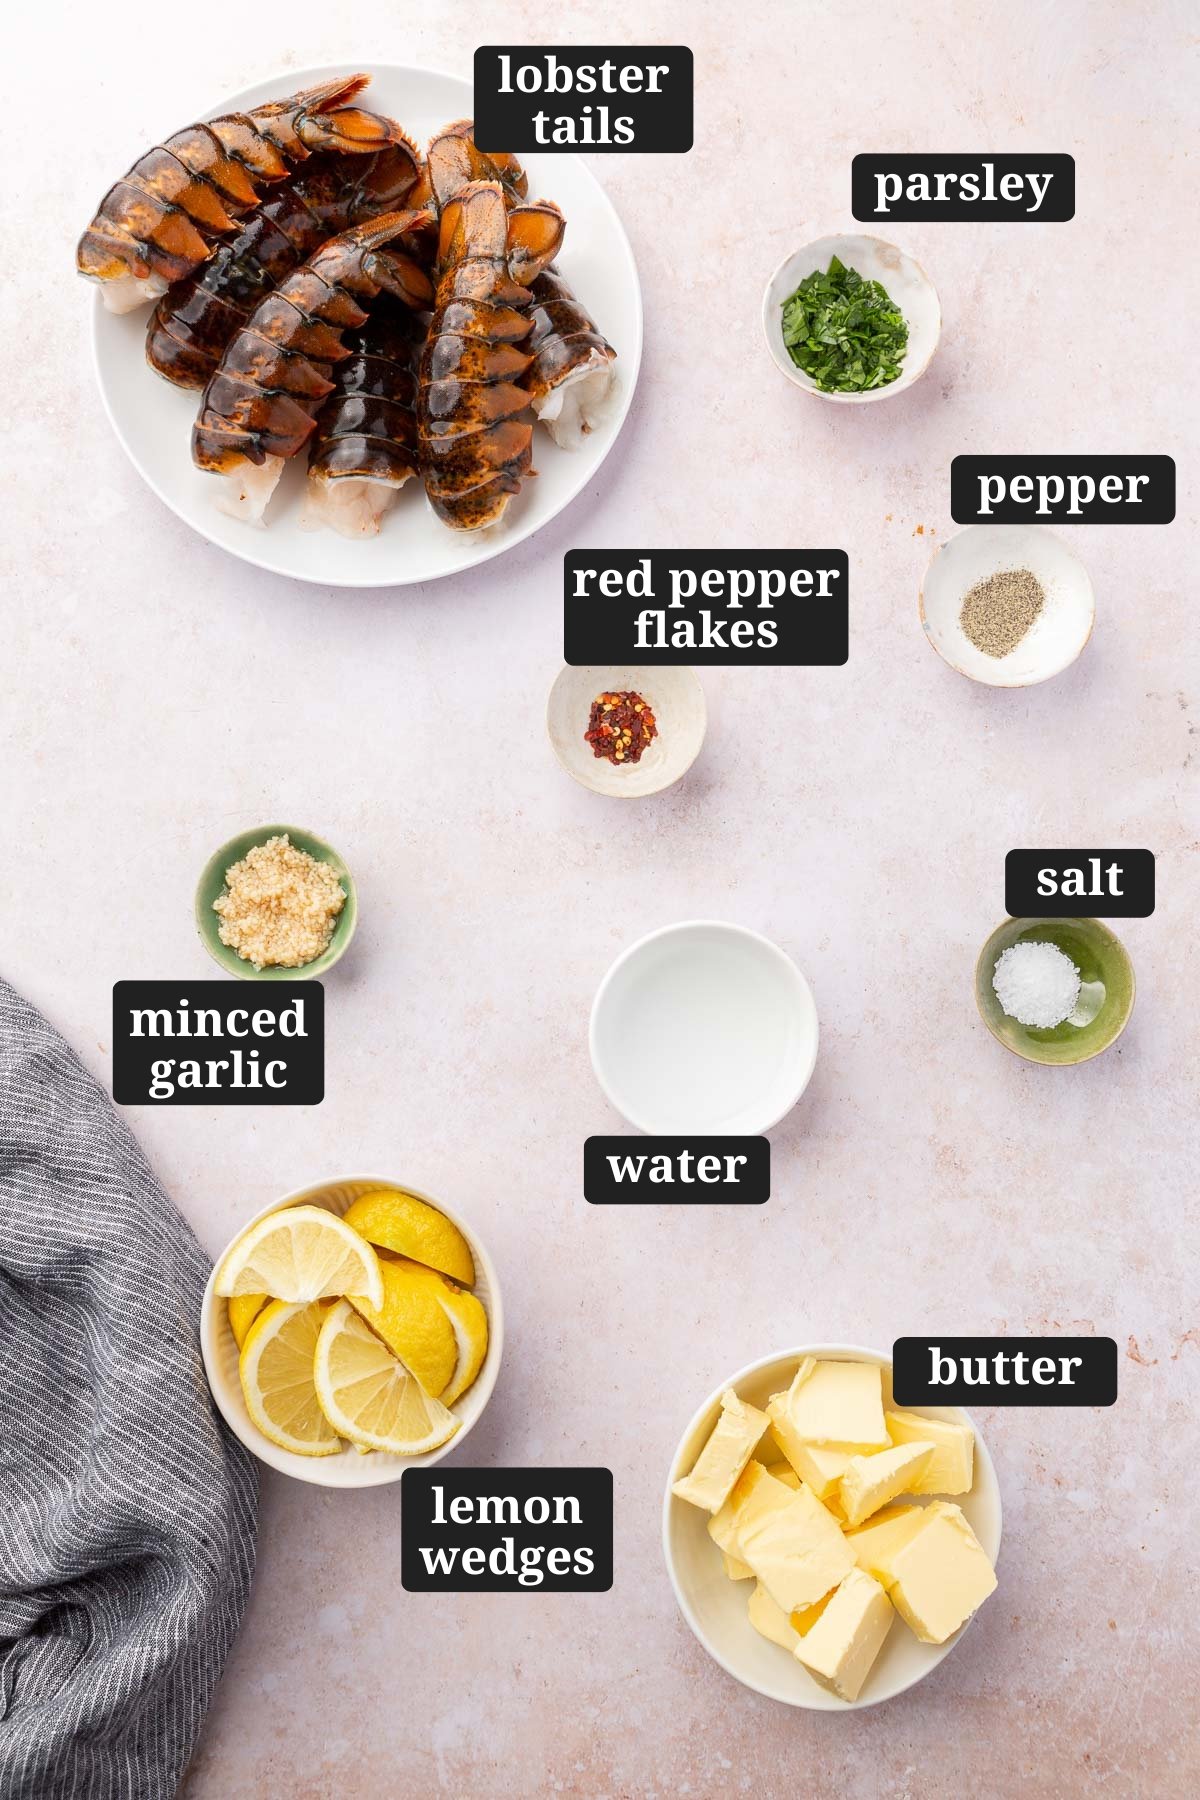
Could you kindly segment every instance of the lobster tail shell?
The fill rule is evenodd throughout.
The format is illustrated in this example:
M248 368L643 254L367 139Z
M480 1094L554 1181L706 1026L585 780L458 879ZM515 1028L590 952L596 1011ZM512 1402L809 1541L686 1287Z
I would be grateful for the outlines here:
M147 292L134 292L132 302L187 277L209 257L213 243L234 229L238 218L257 203L259 186L280 182L315 150L324 149L366 154L406 140L393 120L341 103L356 96L367 83L367 76L355 75L328 82L277 101L186 128L146 153L106 194L76 250L79 272L100 282L143 284Z
M552 265L561 247L565 226L559 209L547 201L527 202L528 181L517 159L480 151L474 143L472 121L466 118L447 126L431 140L428 155L429 177L434 194L444 211L471 181L487 173L500 184L509 210L508 272L514 283L533 290L533 331L526 346L534 358L521 382L554 437L561 443L577 442L592 426L592 417L610 387L615 353ZM503 296L494 282L481 279L477 265L466 263L455 272L455 294L460 304L452 322L445 314L445 329L469 333L479 329L470 317L472 301L527 305L517 292ZM574 432L565 428L564 396L552 399L555 390L578 383L572 409L579 428Z
M264 121L298 113L321 114L354 99L369 85L370 75L363 73L356 73L348 76L332 78L274 102L264 102L254 108L252 117Z
M602 359L612 362L616 354L599 331L589 313L581 306L569 286L552 270L538 276L533 288L532 330L527 345L532 355L531 365L524 383L534 401L539 400L578 369Z
M477 258L503 262L507 252L507 209L500 183L486 181L470 184L446 203L441 212L438 248L439 267L447 270Z
M410 312L390 297L380 295L363 327L346 344L350 354L333 372L333 390L320 409L309 461L309 487L328 491L342 482L367 482L398 488L418 472L415 364L423 333Z
M469 183L444 204L440 222L438 306L422 360L418 411L421 452L427 495L439 518L456 530L475 530L497 522L531 468L532 425L522 417L530 400L519 383L530 363L523 342L528 335L531 292L515 283L509 271L509 225L505 192L499 181Z
M178 283L158 301L147 328L146 357L153 369L177 385L201 389L216 369L225 346L261 300L331 236L404 204L420 173L418 155L410 140L403 136L371 156L338 153L315 156L288 180L271 187L266 198L240 222L239 230L184 282ZM421 261L431 258L432 223L403 241Z
M367 318L366 303L375 298L382 284L371 271L383 247L432 224L428 214L395 211L333 237L257 306L247 323L232 338L205 389L192 438L193 460L204 470L235 476L248 464L259 466L269 457L288 458L300 452L312 434L319 404L334 388L329 365L350 356L342 332L361 326ZM431 297L428 280L414 263L405 278ZM396 263L408 261L397 252Z
M439 210L473 181L497 181L514 203L525 198L528 188L528 178L518 158L508 153L484 153L474 143L472 119L462 119L445 126L430 142L428 153L429 180Z
M509 210L507 255L509 270L515 280L526 285L532 283L552 262L561 249L565 233L565 219L560 209L552 202L540 200L513 207Z

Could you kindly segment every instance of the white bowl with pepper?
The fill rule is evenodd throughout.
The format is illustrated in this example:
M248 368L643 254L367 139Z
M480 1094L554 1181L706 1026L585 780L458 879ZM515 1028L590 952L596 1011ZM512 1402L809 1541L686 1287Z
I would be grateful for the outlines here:
M927 640L951 668L975 681L999 687L1022 687L1042 682L1062 672L1076 660L1091 636L1095 611L1093 587L1084 565L1063 540L1044 527L1031 525L970 525L946 541L930 560L920 592L920 616Z

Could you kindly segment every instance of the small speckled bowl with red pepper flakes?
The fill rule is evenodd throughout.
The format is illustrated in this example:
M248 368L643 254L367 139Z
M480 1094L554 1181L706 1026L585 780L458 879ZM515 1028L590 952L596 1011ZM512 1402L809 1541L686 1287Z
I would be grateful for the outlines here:
M640 693L629 690L604 692L593 701L584 738L592 746L594 757L608 759L615 764L636 765L658 732L654 714Z
M629 666L563 667L551 688L547 709L547 730L557 759L576 782L602 795L625 799L646 797L670 786L688 770L699 752L705 735L707 714L704 691L693 669Z

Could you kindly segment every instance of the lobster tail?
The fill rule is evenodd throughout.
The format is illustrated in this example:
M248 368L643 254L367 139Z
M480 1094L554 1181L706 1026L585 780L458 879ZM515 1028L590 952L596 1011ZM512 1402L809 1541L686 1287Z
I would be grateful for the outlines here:
M362 329L346 338L349 355L333 372L333 390L320 408L310 449L307 499L302 522L308 527L328 525L349 537L377 534L382 516L404 485L418 473L416 362L424 332L412 313L385 293L380 295Z
M303 266L293 272L255 308L247 323L233 337L205 388L192 439L193 459L199 468L230 477L235 494L229 509L259 520L284 462L302 450L314 431L317 411L334 386L329 367L351 355L343 334L365 324L368 304L381 292L381 272L393 279L392 263L404 270L404 282L432 297L427 276L401 252L389 252L386 269L381 269L383 247L432 225L428 213L393 212L349 230L326 242ZM249 471L265 470L264 480L247 479Z
M258 202L260 186L278 183L316 150L334 150L364 156L404 142L412 154L415 181L418 158L399 127L390 119L343 103L360 93L369 78L357 74L321 84L288 97L185 128L145 154L105 196L76 250L79 273L102 283L107 305L119 312L162 294L168 285L183 280L208 259L215 243L236 229L237 220Z
M523 343L529 332L530 292L515 283L510 273L508 212L502 184L492 181L469 183L443 206L440 229L438 304L421 364L418 417L427 496L437 515L455 530L476 530L498 522L530 469L532 426L521 416L530 402L519 382L530 364Z
M403 136L371 156L336 154L314 157L289 179L269 189L269 196L241 220L236 235L220 245L204 265L158 300L147 330L146 355L151 367L176 385L201 389L215 370L226 345L265 296L318 249L327 238L404 204L420 173L418 155L410 140ZM432 257L433 222L427 219L422 228L412 230L402 243L421 263Z

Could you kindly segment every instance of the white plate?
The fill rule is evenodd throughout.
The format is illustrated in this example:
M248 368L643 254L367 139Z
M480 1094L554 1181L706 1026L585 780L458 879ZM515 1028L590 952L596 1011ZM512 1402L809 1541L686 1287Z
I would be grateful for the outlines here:
M595 995L588 1043L595 1074L609 1100L633 1126L650 1135L757 1135L770 1129L795 1106L811 1078L819 1042L815 1003L806 980L789 956L770 940L744 927L719 921L688 921L664 928L639 940L612 965Z
M704 691L694 672L688 667L564 666L551 688L547 709L547 730L560 766L580 784L603 795L620 798L649 796L675 783L691 767L703 743L707 717ZM596 755L585 737L593 701L603 691L639 692L654 714L657 734L636 764L621 765Z
M769 351L775 364L790 381L823 400L845 405L859 405L889 399L911 387L927 369L940 338L941 310L937 292L922 266L904 251L882 239L864 234L841 234L817 239L783 260L768 281L763 297L762 322ZM900 375L889 385L855 394L822 391L792 360L782 336L782 307L804 278L818 270L826 271L834 255L865 278L880 282L905 317L909 335Z
M168 506L204 537L242 559L272 572L336 587L400 586L434 579L483 563L522 541L561 512L592 478L611 448L628 410L638 375L642 337L641 295L631 248L610 201L583 162L573 154L522 158L529 172L531 197L551 197L564 210L568 229L558 266L617 353L618 389L607 416L577 452L558 448L542 426L534 431L534 465L539 475L527 481L494 531L453 532L432 514L418 479L408 482L375 539L349 540L331 530L303 531L298 524L305 481L302 456L288 468L267 510L267 529L258 529L218 512L214 502L218 479L193 467L189 439L200 396L174 387L148 368L143 350L149 307L121 317L107 312L98 292L93 299L93 347L101 394L116 434L145 481ZM397 119L422 150L437 127L473 112L472 84L436 71L362 61L280 73L212 106L204 117L246 108L332 77L361 70L373 78L361 101ZM181 117L162 120L161 139L190 121Z
M1074 662L1092 635L1095 606L1092 584L1083 564L1065 542L1042 525L970 525L947 540L931 558L920 592L920 616L927 640L951 667L979 683L1004 687L1030 686L1055 676ZM1029 569L1046 592L1043 609L1024 638L1008 655L997 659L978 649L964 633L959 621L963 598L975 584L1002 570Z
M403 1181L380 1176L346 1176L318 1182L267 1205L248 1220L217 1258L202 1300L200 1330L202 1356L211 1391L222 1416L243 1445L276 1470L306 1482L332 1488L365 1488L397 1482L407 1468L432 1466L457 1449L484 1412L496 1384L503 1345L503 1314L498 1276L490 1257L472 1228L446 1204ZM331 1457L304 1457L273 1444L253 1423L246 1406L239 1374L239 1352L229 1322L227 1302L214 1293L216 1273L226 1252L255 1222L273 1213L299 1204L319 1205L341 1217L358 1196L382 1188L397 1188L433 1206L464 1234L475 1262L476 1280L473 1290L488 1314L489 1340L484 1362L474 1383L450 1409L462 1420L460 1428L443 1446L422 1456L404 1457L378 1452L362 1455L350 1445Z
M874 1349L837 1345L807 1345L757 1361L720 1384L696 1413L680 1441L668 1475L663 1510L664 1555L681 1613L700 1643L731 1676L766 1697L811 1710L846 1711L866 1707L898 1695L928 1675L960 1641L970 1621L941 1646L921 1643L897 1617L856 1701L850 1704L824 1687L789 1652L763 1638L748 1621L747 1602L753 1583L731 1581L724 1573L721 1555L707 1531L709 1514L671 1494L672 1483L690 1469L717 1418L723 1391L732 1386L741 1398L761 1408L772 1394L787 1388L802 1356L878 1363L883 1367L885 1404L891 1405L891 1359ZM974 1483L969 1495L954 1496L992 1563L998 1560L1002 1527L1001 1497L993 1463L971 1415L955 1407L910 1408L921 1415L969 1424L975 1432ZM983 1607L998 1603L994 1593ZM780 1453L773 1448L770 1460L779 1460Z

